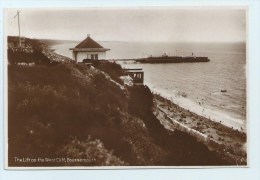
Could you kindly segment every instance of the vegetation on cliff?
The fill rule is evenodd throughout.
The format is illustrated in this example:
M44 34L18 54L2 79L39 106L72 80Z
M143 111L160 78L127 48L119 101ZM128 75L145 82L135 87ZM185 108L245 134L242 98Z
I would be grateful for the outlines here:
M16 165L13 157L22 157L26 156L35 157L46 157L53 158L71 154L70 149L77 149L81 152L72 156L90 156L85 148L81 148L93 141L97 141L101 143L104 150L100 153L107 153L107 156L117 156L112 163L102 162L99 157L100 155L98 150L93 158L97 161L82 165L118 165L127 164L131 165L156 164L161 153L161 149L154 144L150 136L141 119L135 117L128 113L128 103L127 95L116 85L106 79L104 75L99 72L95 69L89 68L83 65L71 64L67 65L61 64L56 66L36 66L32 67L16 66L9 66L8 79L9 85L8 89L9 107L8 117L9 137L9 161L10 165ZM49 166L54 164L52 163L34 164L35 165L44 165ZM75 144L75 139L81 143ZM74 137L74 141L68 140ZM88 139L91 135L92 140ZM97 144L96 150L99 149Z
M23 51L16 51L11 48L8 48L8 55L7 53L8 58L8 62L11 64L15 64L24 62L26 63L45 64L45 65L50 64L51 60L42 53L43 48L43 44L39 41L35 39L33 39L25 38L26 43L31 45L33 51L32 53L28 53ZM14 37L10 36L12 37L8 37L8 42L11 41L18 41L18 37Z
M141 165L222 165L227 163L216 154L208 150L206 146L198 142L190 136L178 131L170 132L163 127L152 113L153 103L153 95L147 86L132 87L126 87L123 91L120 86L106 77L105 72L117 82L118 75L122 73L121 67L116 64L106 62L94 65L96 68L82 64L66 63L59 63L51 66L42 64L31 66L8 65L8 152L9 166L76 166ZM14 157L47 158L51 159L60 158L81 159L83 161L71 161L17 162ZM37 54L34 58L38 58Z

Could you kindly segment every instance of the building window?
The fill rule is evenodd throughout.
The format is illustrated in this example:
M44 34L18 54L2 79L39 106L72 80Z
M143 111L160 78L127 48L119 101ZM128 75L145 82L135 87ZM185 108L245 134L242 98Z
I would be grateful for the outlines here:
M91 54L91 59L94 60L94 54Z
M98 54L95 54L95 60L98 60Z

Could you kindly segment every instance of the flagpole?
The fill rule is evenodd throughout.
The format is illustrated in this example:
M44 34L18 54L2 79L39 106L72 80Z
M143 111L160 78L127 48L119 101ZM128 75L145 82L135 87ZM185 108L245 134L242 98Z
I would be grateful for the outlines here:
M20 13L17 9L17 13L14 17L14 19L17 15L18 17L18 22L19 36L19 46L21 49L21 42L20 29L20 22L19 13Z
M19 32L19 45L21 49L21 42L20 29L20 24L19 13L21 12L17 11L18 18L18 22Z

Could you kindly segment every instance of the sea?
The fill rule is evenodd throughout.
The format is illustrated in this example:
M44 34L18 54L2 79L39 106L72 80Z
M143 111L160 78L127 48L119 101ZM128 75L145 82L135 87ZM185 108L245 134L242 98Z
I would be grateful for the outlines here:
M172 101L180 106L193 112L225 125L232 128L246 133L247 115L246 68L246 61L247 57L246 52L246 43L242 42L230 43L231 42L217 43L186 43L164 42L133 42L108 41L104 42L99 42L103 47L111 49L107 53L106 57L110 60L141 58L152 56L159 56L166 54L169 56L198 56L207 56L211 62L185 63L159 64L142 64L131 61L117 61L125 68L142 68L144 72L144 84L148 86L152 91ZM72 58L72 54L68 49L76 46L80 42L64 42L52 46L56 53ZM227 92L220 92L224 90Z

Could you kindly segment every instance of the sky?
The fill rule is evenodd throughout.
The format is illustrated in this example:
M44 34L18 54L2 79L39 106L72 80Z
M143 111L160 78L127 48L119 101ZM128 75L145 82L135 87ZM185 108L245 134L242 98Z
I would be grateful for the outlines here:
M157 42L246 42L246 9L240 8L207 7L201 8L197 7L181 8L145 8L108 8L54 9L19 9L20 13L21 35L31 38L56 39L67 40L75 40L79 41L85 39L88 33L94 39L98 41L126 41ZM16 15L17 9L5 9L5 35L18 35L18 19L13 17Z

